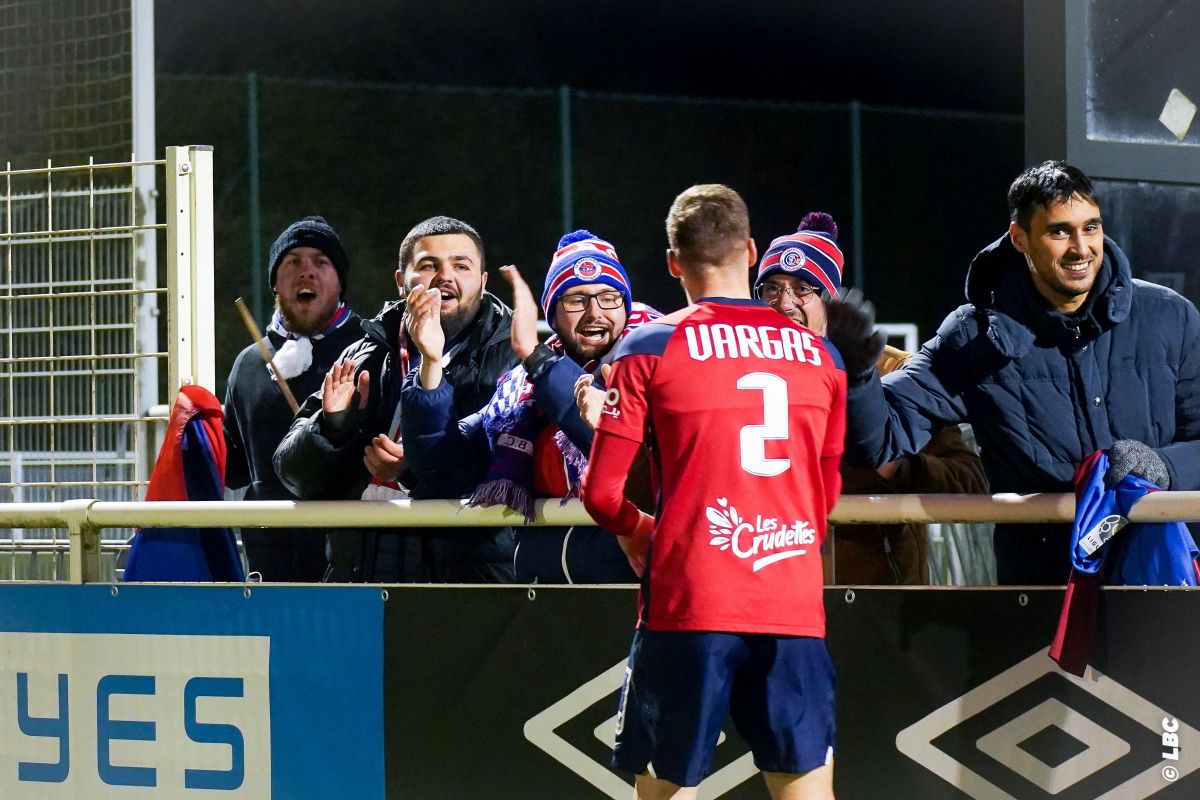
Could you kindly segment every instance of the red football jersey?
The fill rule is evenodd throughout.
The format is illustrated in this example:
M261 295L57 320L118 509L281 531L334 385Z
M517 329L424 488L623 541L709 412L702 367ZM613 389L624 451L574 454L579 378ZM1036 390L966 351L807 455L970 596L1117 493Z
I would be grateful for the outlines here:
M697 630L813 636L824 636L821 553L828 514L840 491L839 465L845 430L846 376L836 349L821 337L755 300L706 299L637 330L619 345L597 440L611 435L646 444L651 450L657 506L641 600L640 623L653 630ZM590 462L590 481L624 480L625 475L610 476L604 463Z

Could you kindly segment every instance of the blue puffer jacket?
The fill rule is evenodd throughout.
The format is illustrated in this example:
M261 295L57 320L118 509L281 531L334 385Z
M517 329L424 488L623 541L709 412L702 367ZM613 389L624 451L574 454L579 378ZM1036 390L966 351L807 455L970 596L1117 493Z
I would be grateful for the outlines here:
M1200 490L1200 315L1193 304L1169 289L1132 278L1127 258L1112 240L1105 238L1105 258L1091 294L1080 313L1068 316L1052 309L1033 287L1025 260L1005 235L977 255L967 276L967 304L954 311L903 370L853 386L848 394L847 459L869 467L921 449L938 426L965 421L972 423L993 492L1071 492L1074 467L1094 450L1106 450L1118 439L1136 439L1156 449L1170 472L1172 490ZM1064 583L1068 574L1068 526L998 526L995 541L1000 583Z

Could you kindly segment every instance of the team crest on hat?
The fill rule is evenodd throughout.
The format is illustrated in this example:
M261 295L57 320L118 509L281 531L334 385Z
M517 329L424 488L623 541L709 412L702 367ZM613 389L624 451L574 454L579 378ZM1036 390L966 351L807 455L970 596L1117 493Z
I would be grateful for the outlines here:
M788 272L795 272L804 267L808 259L800 248L792 247L787 249L780 255L779 262L779 266L784 270Z
M573 273L578 279L586 281L595 281L600 275L603 267L596 261L590 258L583 258L576 262L573 268Z

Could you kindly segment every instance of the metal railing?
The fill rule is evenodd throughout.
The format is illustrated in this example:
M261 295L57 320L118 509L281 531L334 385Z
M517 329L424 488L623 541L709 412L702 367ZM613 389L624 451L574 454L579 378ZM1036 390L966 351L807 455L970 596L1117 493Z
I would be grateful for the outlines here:
M332 501L207 501L119 502L79 499L56 503L26 503L0 504L0 526L35 528L67 528L69 539L69 581L75 584L100 581L101 530L108 528L244 528L248 527L345 528L545 526L594 525L580 501L536 500L534 521L527 526L520 514L501 506L473 508L458 500ZM835 524L902 522L996 522L1013 523L1068 522L1074 519L1075 501L1071 494L999 495L844 495L829 518ZM1130 512L1131 522L1200 521L1200 491L1155 492L1142 498Z
M21 503L94 497L103 500L134 500L143 496L168 412L161 402L160 369L168 373L167 396L185 382L215 388L212 296L213 268L212 150L206 146L167 147L164 159L76 165L0 170L0 500ZM0 549L10 550L24 535L22 530L0 531ZM168 339L160 346L159 319L166 310ZM167 270L160 281L159 248L166 253ZM165 199L163 222L158 220L159 195Z

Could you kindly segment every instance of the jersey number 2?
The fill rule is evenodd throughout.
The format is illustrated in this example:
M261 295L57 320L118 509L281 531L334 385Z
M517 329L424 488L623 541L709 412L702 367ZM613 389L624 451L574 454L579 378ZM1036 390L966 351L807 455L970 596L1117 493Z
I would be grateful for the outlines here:
M737 388L743 390L758 390L762 392L764 409L763 424L746 425L740 429L740 453L741 467L750 474L766 477L779 475L790 467L790 458L766 458L765 444L767 440L787 440L789 432L787 384L784 379L772 373L755 372L743 375L737 382Z

